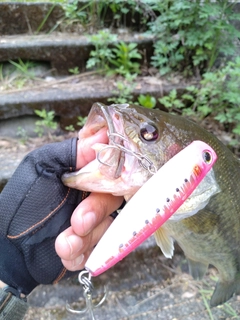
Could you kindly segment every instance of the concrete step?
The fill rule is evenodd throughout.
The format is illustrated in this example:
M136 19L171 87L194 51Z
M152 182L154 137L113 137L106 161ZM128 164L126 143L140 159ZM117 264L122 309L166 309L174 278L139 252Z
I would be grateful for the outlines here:
M86 63L89 58L90 52L94 47L86 36L68 33L51 33L53 34L31 35L22 35L2 36L0 39L0 63L18 59L36 61L44 61L49 63L51 68L56 75L69 75L69 69L71 68L78 67L81 72L86 71ZM152 44L152 37L145 35L146 34L135 33L129 34L127 33L118 35L118 41L123 41L127 43L133 42L138 44L138 49L144 53L144 57L149 62L153 51Z
M34 109L40 109L44 108L48 110L54 110L62 127L71 124L75 124L78 116L86 116L94 102L98 101L104 103L111 103L107 100L111 97L117 96L116 78L103 77L89 74L79 75L43 84L36 87L28 88L20 90L14 90L0 94L0 120L26 115L34 115ZM141 94L150 94L157 98L161 97L172 89L182 90L186 87L187 83L176 79L175 84L170 81L160 79L159 77L138 77L134 82L133 95L135 98ZM128 84L122 80L126 87Z
M27 153L29 150L17 141L13 139L4 137L0 137L0 188L0 192L1 192L3 188L12 175L23 158Z
M0 188L4 186L26 153L30 151L32 147L22 146L16 138L16 134L19 127L25 128L28 126L27 119L30 123L30 130L32 133L36 118L32 118L35 109L39 109L54 110L59 122L61 128L64 129L67 125L76 124L78 120L78 116L87 116L93 103L98 101L103 103L110 104L108 99L114 95L113 93L116 88L114 79L108 78L86 76L86 79L82 79L81 76L72 76L73 82L69 81L65 83L56 81L55 84L49 84L24 90L8 92L0 94L0 184ZM184 90L187 84L183 82L179 82L174 85L170 82L164 81L158 78L152 77L140 77L136 80L133 92L135 99L141 94L149 94L159 98L168 92L173 89ZM9 130L13 131L10 135L14 138L9 138ZM31 115L31 119L27 118ZM15 145L15 149L11 148Z
M58 22L64 17L64 13L63 9L60 5L42 1L43 2L38 3L24 2L19 1L17 2L10 2L6 2L0 3L0 36L6 35L27 34L25 33L33 34L37 32L42 24L41 32L48 32L57 25Z
M76 18L73 8L73 1L68 3L52 3L43 0L38 2L37 1L33 2L9 1L3 0L5 1L0 3L0 35L35 34L41 32L48 33L54 30L62 31L67 30L71 32L85 33L90 24L92 30L95 29L110 27L119 28L123 27L131 28L132 30L139 31L145 29L140 18L144 15L139 12L137 3L135 11L130 5L130 10L128 10L124 13L123 8L129 8L128 4L123 1L120 7L116 1L116 6L112 10L104 0L93 1L89 0L79 0L77 6L79 11L84 11L87 17L87 22L81 21L81 19ZM155 14L149 8L148 4L141 3L140 6L143 10L145 6L145 13L144 18L146 21L146 14L150 16Z

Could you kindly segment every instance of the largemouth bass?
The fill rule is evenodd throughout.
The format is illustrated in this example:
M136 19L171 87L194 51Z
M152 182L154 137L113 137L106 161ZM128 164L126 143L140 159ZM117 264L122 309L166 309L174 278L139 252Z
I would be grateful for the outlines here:
M182 211L175 213L155 234L157 243L167 257L171 257L173 253L174 239L178 242L188 259L190 272L194 278L199 279L205 274L209 264L215 266L219 273L219 280L211 299L211 307L225 302L235 293L240 295L240 200L238 196L240 181L240 163L230 150L213 135L195 123L187 120L180 116L172 115L156 109L151 110L129 104L106 106L96 102L91 110L86 123L79 136L80 138L92 135L102 128L107 127L109 139L108 145L94 145L97 155L96 159L77 172L63 175L62 179L64 184L81 190L111 193L115 195L123 195L127 201L151 177L153 172L161 167L172 157L195 140L202 140L211 146L216 152L218 159L213 168L207 175L184 204ZM167 181L162 181L163 184L171 184L171 178ZM178 168L181 170L181 163Z

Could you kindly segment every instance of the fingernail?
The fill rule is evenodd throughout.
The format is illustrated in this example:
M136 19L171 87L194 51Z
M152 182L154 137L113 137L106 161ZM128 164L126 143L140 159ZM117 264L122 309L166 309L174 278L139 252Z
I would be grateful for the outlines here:
M81 255L76 258L77 259L72 260L72 267L77 267L78 266L83 262L84 258L84 254L81 254Z

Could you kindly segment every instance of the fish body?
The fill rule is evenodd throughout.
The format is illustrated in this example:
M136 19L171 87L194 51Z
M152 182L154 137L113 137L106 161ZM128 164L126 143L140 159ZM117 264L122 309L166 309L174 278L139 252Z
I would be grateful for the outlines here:
M191 209L187 208L179 215L177 220L169 219L164 225L155 232L155 237L159 246L166 250L174 240L178 242L188 259L190 272L194 278L201 278L210 264L216 267L219 273L219 279L210 302L212 307L225 302L235 293L240 295L240 199L239 195L240 179L240 163L230 150L213 135L197 124L183 117L166 113L157 109L151 110L129 104L107 106L97 103L93 107L89 115L87 123L80 133L80 137L91 135L102 127L107 127L109 135L109 148L96 149L99 157L81 170L73 174L66 174L63 178L63 182L68 186L82 190L100 192L106 192L118 195L123 195L127 200L153 175L148 171L149 167L161 168L165 163L181 150L196 140L204 141L214 149L218 158L212 170L211 176L207 175L195 190L189 198ZM163 252L170 258L172 252ZM163 184L171 183L170 179L162 182ZM124 147L127 151L123 151Z
M214 164L217 158L216 153L206 143L199 141L195 141L182 150L160 168L133 196L113 222L96 246L85 264L85 268L90 272L92 276L97 276L111 267L121 260L153 233L166 221L174 214L195 189L210 170ZM171 177L171 183L167 184L161 182L168 181ZM145 201L146 197L148 201Z

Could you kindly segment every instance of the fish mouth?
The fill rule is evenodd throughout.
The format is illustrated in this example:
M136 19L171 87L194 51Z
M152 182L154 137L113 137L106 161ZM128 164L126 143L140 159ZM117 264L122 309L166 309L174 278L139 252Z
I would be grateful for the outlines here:
M85 139L93 136L102 130L105 130L104 135L105 136L104 143L95 143L92 147L96 153L96 158L87 164L78 171L63 174L61 178L64 185L73 188L89 192L93 192L110 193L117 196L123 196L128 200L154 172L149 171L153 167L153 163L145 156L141 154L138 145L130 138L126 132L129 120L131 123L131 118L126 114L125 109L129 108L129 104L114 105L106 106L100 103L95 103L92 107L88 116L87 121L79 133L79 139Z
M116 111L115 105L107 106L100 103L94 103L88 116L87 122L79 134L79 138L85 138L93 135L97 133L100 129L106 128L107 132L108 139L108 143L104 144L100 143L93 146L96 152L96 158L98 161L98 168L101 173L106 177L112 179L118 179L124 169L124 165L126 160L126 155L124 151L129 148L129 144L128 139L125 138L124 134L124 130L122 118L120 114Z

